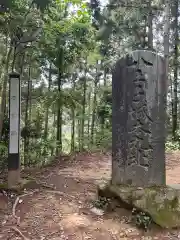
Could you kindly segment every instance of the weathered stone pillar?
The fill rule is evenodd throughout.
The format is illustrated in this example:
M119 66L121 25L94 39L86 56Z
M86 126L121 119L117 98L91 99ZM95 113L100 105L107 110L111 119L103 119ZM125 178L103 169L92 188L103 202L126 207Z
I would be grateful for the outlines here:
M143 50L139 50L119 60L116 65L113 72L112 87L112 96L113 100L112 109L112 184L131 184L137 186L160 185L165 185L165 141L166 99L167 85L164 73L164 62L163 58L152 52Z

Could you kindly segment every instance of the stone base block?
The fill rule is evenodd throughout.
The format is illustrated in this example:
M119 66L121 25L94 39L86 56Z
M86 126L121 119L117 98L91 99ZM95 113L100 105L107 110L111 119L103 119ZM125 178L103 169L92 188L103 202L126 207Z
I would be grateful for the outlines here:
M0 183L0 189L7 190L7 191L9 190L15 192L20 193L25 189L36 189L40 188L40 184L37 183L36 180L32 179L27 179L23 178L23 179L21 178L18 183L10 186L6 183Z
M180 227L180 188L169 186L160 187L156 186L147 187L143 188L139 187L124 185L115 185L110 182L106 183L99 184L98 189L98 195L102 197L113 198L124 204L123 207L134 208L150 215L153 221L158 225L164 228L175 228Z

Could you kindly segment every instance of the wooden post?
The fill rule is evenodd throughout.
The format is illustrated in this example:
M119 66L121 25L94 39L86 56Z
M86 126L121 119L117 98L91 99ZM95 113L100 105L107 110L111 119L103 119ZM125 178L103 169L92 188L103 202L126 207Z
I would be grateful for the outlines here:
M20 126L21 106L21 89L20 78L20 74L16 73L13 73L9 74L9 140L8 161L8 187L10 188L16 185L20 180Z

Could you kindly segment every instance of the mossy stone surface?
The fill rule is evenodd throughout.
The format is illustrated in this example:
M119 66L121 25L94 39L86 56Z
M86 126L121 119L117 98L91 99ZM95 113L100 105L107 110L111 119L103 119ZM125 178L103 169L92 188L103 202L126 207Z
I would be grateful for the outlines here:
M0 183L0 189L8 189L8 183Z
M20 194L22 192L23 192L24 189L35 189L40 188L40 186L36 181L35 179L27 179L23 178L21 179L20 179L19 183L11 187L9 187L7 183L0 183L0 189L7 190L11 190L16 192Z
M13 187L20 190L18 191L21 191L25 189L36 189L40 187L40 185L36 182L35 178L34 180L32 179L28 179L24 178L22 179L21 179L18 185L17 185Z
M180 227L180 190L172 187L167 186L163 187L154 186L150 187L140 188L132 186L122 185L113 185L109 182L105 184L105 183L99 185L98 190L98 194L101 196L110 197L114 197L120 201L123 202L129 206L130 209L134 207L140 210L149 214L152 218L155 223L164 228L175 228Z

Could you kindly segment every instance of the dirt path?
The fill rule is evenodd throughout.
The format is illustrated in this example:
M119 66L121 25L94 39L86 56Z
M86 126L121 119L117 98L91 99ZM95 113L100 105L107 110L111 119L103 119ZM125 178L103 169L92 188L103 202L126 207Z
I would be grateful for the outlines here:
M174 151L176 152L168 153L166 155L166 180L168 184L180 184L180 151Z
M71 162L63 162L59 165L55 167L50 167L40 171L33 172L34 175L48 184L56 186L56 191L45 189L35 193L31 196L22 197L22 201L17 208L16 213L20 218L20 222L18 226L14 224L7 219L5 219L1 228L0 239L5 240L14 240L18 239L29 240L59 240L64 239L71 240L83 240L88 239L97 240L142 239L140 240L158 239L162 240L169 239L180 239L180 231L168 232L155 227L147 233L142 232L130 223L130 212L120 208L117 213L107 213L101 217L91 211L92 207L92 202L96 197L96 186L99 180L110 178L111 162L111 157L98 154L85 155L79 155ZM180 183L180 151L172 154L167 154L167 183ZM19 234L16 229L20 230ZM20 236L21 232L24 236ZM11 228L13 225L15 228Z

